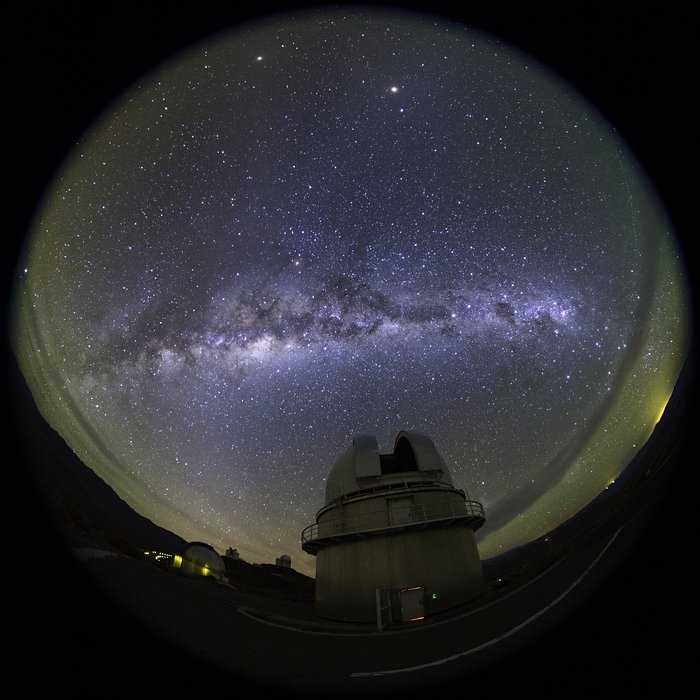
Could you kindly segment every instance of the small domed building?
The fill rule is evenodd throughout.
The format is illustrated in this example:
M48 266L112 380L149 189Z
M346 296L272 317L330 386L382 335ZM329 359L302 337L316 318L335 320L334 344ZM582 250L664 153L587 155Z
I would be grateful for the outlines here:
M224 579L225 569L225 564L222 558L214 549L211 545L201 542L190 542L183 549L181 555L175 555L173 562L173 567L179 569L181 573L205 576L211 576L219 580Z
M483 592L485 585L474 532L485 523L483 505L467 498L464 491L454 486L450 472L429 437L416 432L402 431L397 435L392 453L380 455L376 438L370 435L354 436L353 445L338 457L327 479L325 504L316 514L316 522L302 532L302 549L316 556L316 614L321 617L346 621L394 621L417 620L467 602Z

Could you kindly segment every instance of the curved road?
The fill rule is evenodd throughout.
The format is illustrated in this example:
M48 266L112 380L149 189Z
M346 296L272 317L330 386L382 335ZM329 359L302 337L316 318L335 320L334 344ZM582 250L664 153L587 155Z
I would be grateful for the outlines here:
M515 653L554 628L575 602L580 601L604 574L606 559L613 559L624 533L618 530L611 536L570 553L538 576L513 589L504 588L488 593L472 610L450 616L444 614L400 630L392 629L379 633L370 626L323 623L299 616L255 608L255 601L210 580L187 579L121 555L90 559L86 564L103 586L113 590L118 600L150 624L157 635L172 642L255 686L264 685L326 695L347 694L365 696L377 693L390 697L458 681L468 682L478 671Z

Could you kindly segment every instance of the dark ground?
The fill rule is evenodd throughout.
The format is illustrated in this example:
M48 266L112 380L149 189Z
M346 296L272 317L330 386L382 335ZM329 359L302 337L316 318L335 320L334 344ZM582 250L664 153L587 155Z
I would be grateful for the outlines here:
M689 676L694 651L678 622L689 618L688 601L676 583L671 593L663 558L650 570L648 558L639 556L639 534L628 524L578 585L546 613L510 637L508 632L558 599L601 553L611 538L595 538L539 577L523 577L487 594L471 604L403 630L396 626L379 635L371 625L329 623L314 618L312 604L249 591L238 591L209 579L189 579L120 554L83 563L63 561L55 572L24 582L23 591L30 594L31 626L16 637L24 655L39 660L57 687L71 688L78 698L105 687L119 694L136 691L154 693L168 686L191 693L205 686L209 690L312 697L416 697L457 688L504 698L516 687L530 689L540 697L564 698L649 696L651 692L678 698ZM382 677L356 678L351 674L404 668L457 654L503 635L503 641L480 652L430 669ZM464 613L496 603L467 617Z

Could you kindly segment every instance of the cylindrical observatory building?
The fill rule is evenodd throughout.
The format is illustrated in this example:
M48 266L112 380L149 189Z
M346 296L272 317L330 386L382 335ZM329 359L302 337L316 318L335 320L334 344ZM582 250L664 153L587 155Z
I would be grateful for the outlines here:
M376 438L367 434L354 437L352 446L337 459L327 479L325 504L316 515L316 523L303 530L301 538L303 550L316 556L316 613L319 617L348 621L377 621L380 627L382 622L417 620L467 602L483 592L485 585L474 532L485 523L483 505L467 498L464 491L455 487L448 468L429 437L415 432L401 431L396 438L392 454L380 454Z

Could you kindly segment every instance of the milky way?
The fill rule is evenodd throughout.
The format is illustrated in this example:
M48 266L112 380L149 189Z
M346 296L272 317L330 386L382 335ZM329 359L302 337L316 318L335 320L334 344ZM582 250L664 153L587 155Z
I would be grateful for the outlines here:
M249 561L269 561L288 552L299 569L313 572L313 560L299 549L299 534L323 504L324 480L336 457L358 433L373 433L387 452L401 428L430 434L458 484L487 508L479 549L487 557L539 536L584 506L615 478L647 439L672 390L686 352L687 292L668 220L632 156L600 115L544 68L498 41L464 27L416 15L328 12L281 17L237 29L189 49L133 85L79 141L46 195L17 277L15 347L23 371L44 414L80 456L140 512L186 538L237 549Z

